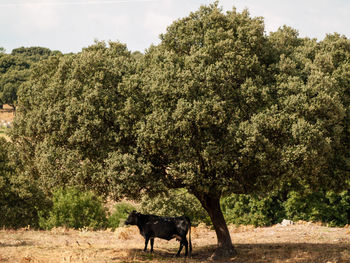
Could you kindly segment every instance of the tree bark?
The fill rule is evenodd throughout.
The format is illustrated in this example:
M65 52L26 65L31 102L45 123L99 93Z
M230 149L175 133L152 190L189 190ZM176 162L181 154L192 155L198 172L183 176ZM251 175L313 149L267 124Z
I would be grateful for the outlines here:
M204 208L208 213L210 217L214 227L217 237L218 246L214 253L210 258L214 260L221 257L233 257L237 255L237 253L232 243L229 231L220 206L220 197L212 196L204 194L194 194L199 200Z

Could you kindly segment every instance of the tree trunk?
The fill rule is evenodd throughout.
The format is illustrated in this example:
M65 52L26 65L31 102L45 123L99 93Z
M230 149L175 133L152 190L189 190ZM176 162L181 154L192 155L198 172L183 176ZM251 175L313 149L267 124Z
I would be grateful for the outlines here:
M214 253L211 257L211 259L214 259L222 257L232 257L238 255L232 244L231 238L228 230L227 225L220 207L220 197L211 196L203 194L199 194L195 196L198 198L202 205L208 213L210 217L214 227L217 237L218 246Z

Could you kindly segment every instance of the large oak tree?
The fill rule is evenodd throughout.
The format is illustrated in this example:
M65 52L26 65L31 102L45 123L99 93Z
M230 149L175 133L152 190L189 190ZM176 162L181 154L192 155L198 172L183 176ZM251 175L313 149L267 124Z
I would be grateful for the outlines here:
M150 48L145 54L143 71L141 75L143 96L147 101L142 117L134 127L137 144L132 150L124 153L119 150L112 154L109 162L109 178L117 194L124 193L136 197L144 192L161 191L170 188L185 188L197 197L210 216L218 238L218 248L214 255L234 255L235 251L219 204L220 198L230 193L265 193L286 181L315 186L328 183L334 177L341 183L344 173L334 173L330 164L341 144L345 111L338 92L334 88L333 79L325 77L313 63L316 55L307 53L316 49L314 41L307 39L299 39L295 30L285 27L268 37L264 34L264 26L262 18L251 18L246 10L239 14L234 10L224 14L216 3L198 10L187 17L174 22L161 37L161 44Z

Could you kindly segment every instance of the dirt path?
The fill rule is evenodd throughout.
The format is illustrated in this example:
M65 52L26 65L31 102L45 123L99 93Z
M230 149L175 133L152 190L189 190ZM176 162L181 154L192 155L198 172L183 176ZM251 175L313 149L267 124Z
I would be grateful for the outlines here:
M61 229L55 229L51 231L0 230L0 262L51 262L55 263L68 262L97 262L184 262L184 258L172 258L178 247L178 242L155 239L155 254L141 252L145 241L138 233L137 227L128 228L121 228L114 232L106 231L80 231ZM319 263L350 263L350 228L329 228L312 224L298 224L290 226L275 226L267 228L239 227L230 227L231 236L238 253L237 257L223 260L220 262L261 263L302 262L308 263L312 262ZM209 257L215 248L216 239L214 231L204 227L192 228L193 255L185 262L208 262Z

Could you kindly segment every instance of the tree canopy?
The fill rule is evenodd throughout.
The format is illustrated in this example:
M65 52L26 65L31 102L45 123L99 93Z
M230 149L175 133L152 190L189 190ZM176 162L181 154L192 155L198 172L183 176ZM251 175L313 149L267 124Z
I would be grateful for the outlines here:
M145 194L154 194L178 188L185 188L197 198L210 216L218 238L218 254L235 254L225 221L220 208L220 198L231 193L264 194L283 185L296 186L302 184L314 188L344 188L349 182L349 126L350 40L337 34L329 35L322 41L299 37L297 31L285 26L266 36L262 17L251 17L247 10L240 13L234 9L225 13L214 3L174 22L161 37L161 44L150 47L144 55L137 53L132 54L120 43L96 43L77 54L51 57L32 68L30 79L20 87L18 109L12 139L19 150L18 162L22 165L23 171L31 176L42 179L43 186L74 184L99 191L116 199L124 197L139 199Z
M48 58L49 56L62 54L58 51L51 51L50 49L41 47L28 47L30 48L20 47L22 48L13 49L11 54L5 54L4 49L0 49L0 104L8 104L14 108L15 108L17 101L17 92L21 84L25 82L29 77L30 72L29 69L33 64Z

